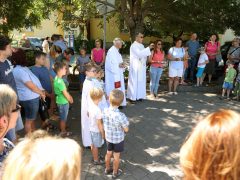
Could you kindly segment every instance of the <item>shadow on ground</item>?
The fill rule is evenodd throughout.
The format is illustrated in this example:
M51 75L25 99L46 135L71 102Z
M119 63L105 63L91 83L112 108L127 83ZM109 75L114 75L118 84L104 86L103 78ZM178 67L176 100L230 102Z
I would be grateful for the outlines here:
M238 102L230 101L223 101L219 100L216 94L206 93L189 93L185 92L175 96L169 96L163 93L161 94L159 99L154 101L146 100L135 105L130 105L122 111L129 117L130 125L130 132L126 135L125 150L122 154L121 168L123 169L124 173L119 179L133 180L162 180L181 179L182 175L179 165L179 150L185 139L197 121L207 114L221 108L227 108L239 111L240 104ZM93 166L91 163L91 151L83 149L82 158L82 179L85 180L109 179L110 177L103 176L104 166ZM81 145L80 134L80 96L74 91L74 96L75 104L73 105L74 109L70 113L69 124L70 128L76 135L75 139L77 139ZM102 149L102 154L105 154L105 148Z

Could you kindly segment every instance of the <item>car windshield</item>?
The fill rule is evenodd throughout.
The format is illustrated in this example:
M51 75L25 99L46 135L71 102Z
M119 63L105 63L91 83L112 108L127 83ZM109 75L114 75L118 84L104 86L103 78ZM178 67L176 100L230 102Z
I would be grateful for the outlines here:
M31 43L35 45L41 45L41 43L42 43L40 39L36 38L28 38Z

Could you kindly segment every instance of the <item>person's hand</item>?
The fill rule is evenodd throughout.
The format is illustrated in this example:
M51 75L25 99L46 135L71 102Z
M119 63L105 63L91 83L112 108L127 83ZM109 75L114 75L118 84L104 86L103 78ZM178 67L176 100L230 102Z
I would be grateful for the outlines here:
M175 58L176 61L180 61L182 59L178 58Z
M41 91L40 98L45 101L46 96L45 91Z
M73 100L72 96L70 96L69 103L72 104L73 104Z

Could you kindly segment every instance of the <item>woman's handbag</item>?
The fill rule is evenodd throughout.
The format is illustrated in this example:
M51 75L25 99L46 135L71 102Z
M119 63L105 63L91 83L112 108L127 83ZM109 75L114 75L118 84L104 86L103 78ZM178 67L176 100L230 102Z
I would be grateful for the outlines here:
M40 98L39 103L39 113L42 120L45 120L49 119L48 106L46 102L45 100L44 102L44 100Z
M220 53L216 55L216 60L218 63L222 61L222 57L221 53Z

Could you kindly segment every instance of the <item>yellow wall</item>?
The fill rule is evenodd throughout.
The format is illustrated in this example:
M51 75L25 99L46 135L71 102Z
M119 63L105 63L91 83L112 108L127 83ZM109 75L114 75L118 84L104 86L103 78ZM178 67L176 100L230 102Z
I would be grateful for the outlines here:
M53 13L50 17L50 19L43 20L40 26L38 27L33 27L33 31L29 31L25 29L20 32L21 31L18 31L14 30L12 34L17 38L21 38L22 34L26 34L27 37L39 37L43 38L49 36L50 38L52 34L60 34L64 35L64 31L62 30L61 26L57 26L56 21L59 16L58 13Z

